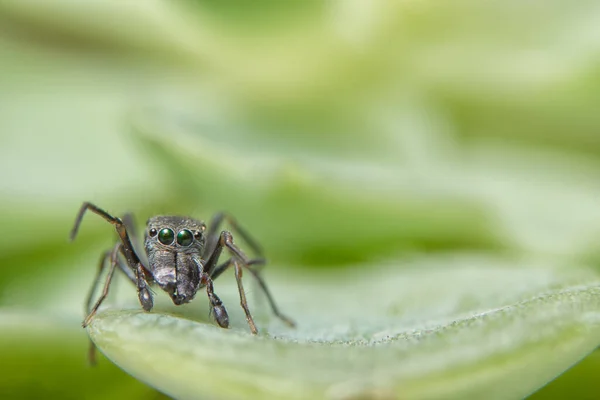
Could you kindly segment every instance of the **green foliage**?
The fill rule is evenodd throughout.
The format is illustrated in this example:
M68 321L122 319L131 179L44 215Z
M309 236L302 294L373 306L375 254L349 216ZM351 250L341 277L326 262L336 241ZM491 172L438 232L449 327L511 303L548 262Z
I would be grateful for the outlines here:
M0 328L2 333L0 344L3 368L0 377L0 392L3 398L18 399L26 398L103 399L110 397L141 398L148 396L158 398L153 390L129 378L111 364L103 362L94 369L86 365L87 343L85 336L69 326L77 323L71 319L62 319L58 316L50 317L38 312L22 310L0 312Z
M235 316L231 331L226 332L193 316L174 317L168 308L157 314L147 314L138 310L105 312L96 318L90 328L90 336L109 358L135 377L176 398L371 398L381 396L425 399L436 398L522 398L595 349L600 331L600 278L577 269L569 270L502 263L482 257L455 257L436 257L387 267L363 266L368 272L358 271L342 276L317 272L310 276L283 275L269 281L278 289L277 297L285 310L297 319L298 329L292 330L272 319L262 324L262 336L250 336L242 315L230 306ZM235 287L218 282L218 290L227 293L228 304L235 304Z
M88 332L108 358L138 379L175 397L456 398L521 398L541 388L532 398L578 397L597 392L598 359L599 331L598 234L600 230L600 194L597 37L598 3L588 0L570 4L555 0L538 3L509 2L266 1L247 3L206 0L129 2L114 0L93 2L0 0L0 196L3 239L0 243L0 397L143 398L160 395L102 359L96 370L85 367L87 340L80 326L82 303L101 254L115 239L113 228L95 216L86 217L75 244L66 240L80 202L89 199L117 215L133 210L141 222L151 215L181 213L208 219L213 211L227 210L263 244L270 262L265 274L283 310L298 320L298 330L289 330L272 317L250 278L244 278L261 336L249 336L231 275L214 283L232 316L232 330L220 330L208 318L203 293L189 306L173 307L158 293L155 312L142 314L133 288L120 281Z

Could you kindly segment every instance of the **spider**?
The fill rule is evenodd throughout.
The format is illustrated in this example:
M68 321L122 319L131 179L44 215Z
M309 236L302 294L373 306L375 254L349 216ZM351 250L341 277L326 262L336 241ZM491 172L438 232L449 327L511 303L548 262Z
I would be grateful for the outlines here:
M242 282L243 269L249 271L257 281L265 295L274 314L289 326L294 327L295 323L280 312L265 282L257 269L251 267L265 264L260 247L254 239L236 223L234 219L225 213L219 213L214 216L208 229L204 222L189 217L179 216L156 216L149 219L146 226L143 255L136 253L133 244L137 239L131 214L125 214L122 219L111 215L92 203L84 202L79 211L70 235L71 241L75 238L84 215L88 210L98 215L115 226L119 239L113 249L104 253L100 260L98 270L87 298L85 310L86 316L82 324L84 328L89 325L100 306L107 296L114 273L118 269L136 286L140 304L145 311L149 312L153 307L153 298L150 286L156 284L169 295L176 306L190 302L200 288L206 288L211 314L221 328L229 328L229 318L225 307L214 291L213 281L231 266L234 268L240 299L251 333L256 335L258 331L249 310ZM259 257L250 260L233 241L233 235L227 230L217 233L224 220L228 222L234 231L242 237L249 246ZM92 300L108 261L110 262L102 293L92 307ZM217 263L225 247L232 256L221 264Z

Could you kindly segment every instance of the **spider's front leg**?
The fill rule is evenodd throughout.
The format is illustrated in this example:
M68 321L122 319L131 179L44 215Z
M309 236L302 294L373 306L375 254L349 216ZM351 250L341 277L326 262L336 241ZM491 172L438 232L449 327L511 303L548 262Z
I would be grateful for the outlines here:
M150 271L143 265L135 251L126 225L120 218L112 216L107 212L93 204L88 202L84 202L79 211L70 235L71 241L75 238L84 215L86 211L90 211L98 215L113 225L120 239L120 243L114 248L111 264L111 271L106 283L107 291L114 271L114 265L118 266L137 287L139 300L144 310L149 311L153 308L153 302L152 295L148 287L147 277L151 277ZM117 258L119 251L124 257L127 265L125 266L118 262ZM90 315L86 319L87 323L91 322ZM98 301L101 303L105 296Z
M138 298L140 303L145 311L148 312L153 308L153 297L148 284L145 278L144 270L142 265L138 263L137 271L136 284L138 292Z
M87 298L85 310L86 314L82 326L85 327L90 324L97 311L107 296L117 266L137 288L139 300L144 310L149 311L153 305L152 295L148 288L146 277L150 273L142 264L133 247L126 224L119 218L113 216L96 206L88 202L84 202L79 211L70 235L71 241L75 238L84 215L88 210L100 216L115 227L120 239L111 251L105 252L100 260L98 270ZM101 276L106 267L109 260L109 268L101 295L92 306L92 298L100 282ZM95 353L95 345L91 341L88 356L90 364L94 365L96 360ZM135 232L131 231L131 236L135 239ZM124 218L128 218L127 214Z
M211 308L210 314L214 316L217 323L220 327L225 328L229 328L229 319L228 314L225 307L219 297L214 293L214 289L213 282L209 275L205 273L202 273L201 278L201 284L206 286L206 290Z
M235 275L240 297L240 304L245 313L248 324L253 334L258 333L255 324L249 310L242 282L242 268L246 268L258 282L259 286L266 296L272 310L275 315L290 327L295 327L295 322L291 319L280 312L264 280L257 269L249 267L253 265L260 265L264 263L264 259L262 258L252 260L248 258L238 246L234 244L232 234L227 231L222 231L216 244L206 264L206 269L213 280L215 279L229 267L234 264L235 270ZM223 248L227 248L234 257L222 265L216 266L217 261L221 253Z
M246 266L256 262L258 260L249 260L239 248L233 244L233 239L231 233L227 231L223 231L219 237L218 241L206 263L207 279L210 283L210 290L212 293L212 280L219 276L224 270L232 264L235 266L235 275L240 298L240 304L245 313L247 322L253 335L259 333L249 310L244 290L241 279L242 275L242 271L239 262L243 263ZM224 247L227 247L233 254L235 259L229 260L225 265L218 267L216 265ZM217 317L217 309L213 306L214 313ZM207 292L209 287L207 284ZM216 321L222 326L218 320Z
M266 296L273 313L286 324L291 327L295 327L295 323L293 320L281 313L258 268L251 268L251 266L257 266L265 264L262 248L254 238L244 229L239 225L233 217L225 213L218 213L212 220L207 236L208 236L207 246L208 254L215 254L217 258L221 253L222 247L227 247L229 250L241 263L235 265L236 271L236 279L238 286L242 308L244 308L250 328L254 331L252 327L253 323L249 313L245 297L241 280L242 270L244 268L250 272L258 283L260 288ZM217 233L224 220L228 222L236 233L248 244L258 258L248 259L244 253L233 242L232 234L223 230L219 236ZM221 265L217 266L215 261L211 268L206 269L210 276L214 280L234 263L233 258Z

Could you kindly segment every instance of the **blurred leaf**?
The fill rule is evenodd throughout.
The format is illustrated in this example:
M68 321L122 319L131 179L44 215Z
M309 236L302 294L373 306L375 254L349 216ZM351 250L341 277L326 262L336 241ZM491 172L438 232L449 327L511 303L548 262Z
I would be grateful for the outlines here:
M596 399L600 390L600 383L598 379L600 372L600 350L596 350L582 361L569 370L561 376L538 391L528 398L530 400L576 398L580 400L591 400Z
M521 398L533 392L591 352L600 343L600 278L587 270L573 268L568 270L542 266L513 266L508 262L482 257L454 256L412 262L409 268L362 266L361 271L340 276L315 272L310 276L281 275L269 281L283 310L298 320L298 328L292 331L276 320L258 324L262 334L255 338L249 334L241 311L234 306L236 298L234 285L216 282L216 290L229 306L233 328L227 331L206 323L173 316L174 308L168 308L168 314L133 311L109 311L99 314L88 330L93 340L112 361L141 380L176 398L218 397L223 398L344 398L402 397L406 399L455 398L481 398L506 399Z
M0 0L0 19L3 23L5 32L17 37L33 39L46 45L51 44L87 52L96 50L130 56L135 54L150 57L156 62L176 64L199 60L202 53L201 48L210 42L202 39L202 25L195 26L176 3L157 0L143 2L97 1L90 1L83 3L61 0L44 1L34 0L19 1L9 0Z
M155 66L167 63L179 73L187 69L186 83L206 82L238 108L237 115L266 134L289 132L316 137L354 135L359 148L374 147L384 152L386 132L372 120L383 106L401 112L404 102L416 94L429 100L431 107L444 109L444 116L460 138L509 138L516 142L591 153L596 157L600 144L596 136L600 123L593 106L598 101L597 56L600 47L597 20L600 10L597 3L589 0L567 5L557 0L524 5L516 0L494 4L466 1L448 3L371 1L367 2L330 1L325 5L314 2L272 2L223 4L210 0L126 2L114 1L94 1L79 5L69 1L1 0L0 17L6 32L15 37L32 37L42 44L52 41L75 44L79 50L103 49L128 55L137 54ZM130 70L145 71L145 65L129 65Z
M205 213L223 210L231 213L262 242L273 260L309 265L336 264L368 260L379 254L394 254L402 250L436 250L454 248L508 249L511 245L503 236L500 228L484 207L464 196L438 196L410 185L410 180L394 174L394 170L355 164L350 160L335 160L304 157L283 146L266 148L237 141L235 136L213 140L206 135L183 133L176 127L149 126L146 119L135 131L135 137L149 154L149 159L165 173L175 193L180 194L177 208L189 215L189 207L202 207Z
M76 210L82 200L93 200L117 215L133 210L142 222L149 215L178 212L208 219L212 211L228 210L265 245L270 261L312 268L295 291L312 295L323 264L345 266L395 257L394 266L409 267L414 253L464 249L523 252L538 262L548 259L570 269L575 264L599 264L596 246L600 223L599 150L599 2L588 0L577 2L483 2L295 1L220 2L212 0L90 1L81 4L68 0L0 0L0 163L5 239L0 245L0 301L4 304L34 307L41 313L78 313L75 320L52 322L78 325L80 304L101 250L114 240L114 231L101 220L87 222L76 244L65 242ZM568 302L553 297L565 284L559 271L555 287L541 270L517 283L528 263L517 262L494 277L477 275L489 271L488 260L473 263L483 270L471 273L452 289L457 293L434 297L456 265L449 260L435 264L441 275L423 274L413 286L422 292L424 279L433 281L426 294L433 299L423 312L425 297L403 281L413 272L405 271L394 289L380 290L384 299L393 292L416 303L390 306L401 327L379 322L380 305L367 302L354 308L357 340L372 338L370 327L403 335L415 345L383 344L372 348L324 346L323 353L301 342L315 337L315 326L327 340L351 336L334 332L355 299L363 295L372 269L358 264L362 284L329 282L308 301L279 296L303 323L295 334L270 325L269 332L284 338L274 344L202 326L190 334L184 322L180 337L187 335L201 345L192 360L214 357L210 346L217 342L214 372L231 371L233 348L249 366L206 383L206 390L231 390L221 382L259 375L258 388L274 370L267 392L288 393L285 354L298 361L299 379L313 378L311 388L330 388L329 397L345 397L347 393L384 397L407 381L406 398L443 387L458 396L470 387L479 398L512 393L521 397L584 355L583 330L572 327L597 298L568 312ZM121 142L122 122L132 103L185 108L206 125L189 130L200 137L184 139L162 126L140 126L135 139L149 151L149 162L141 164ZM24 324L0 350L9 364L31 359L24 346L58 361L48 377L60 372L60 355L37 344L64 345L31 332L58 332L41 324ZM535 396L575 396L595 387L594 354ZM491 321L504 311L494 309L530 296L551 297L544 313L527 302L523 312L531 320ZM28 374L22 392L44 397ZM369 374L375 353L385 369L378 378ZM279 349L284 353L256 361L256 351ZM344 380L352 372L352 381L332 388L327 375ZM315 374L304 368L306 360L318 353ZM475 327L448 326L474 315ZM482 336L490 337L489 352L481 355ZM456 356L440 343L446 339L457 345ZM468 297L480 288L498 294ZM216 289L236 292L218 280ZM203 305L193 319L207 318ZM465 297L464 302L452 308L452 299ZM54 388L60 398L76 397ZM236 328L245 324L238 309ZM124 283L131 302L136 293ZM394 347L393 353L382 355L384 346ZM502 285L500 295L487 285ZM189 343L166 343L183 349ZM0 387L17 388L4 380ZM465 344L473 337L473 351ZM227 304L238 303L230 294Z
M187 214L193 212L206 218L215 210L228 210L253 231L277 260L305 264L330 264L366 260L374 254L416 250L440 250L469 247L495 250L515 250L544 256L579 258L590 251L587 243L594 242L600 227L600 209L596 206L600 191L598 166L583 159L555 151L523 149L504 143L493 142L463 147L442 132L432 132L418 120L425 120L418 109L411 111L417 130L386 138L390 153L357 155L352 152L333 153L323 149L322 139L306 138L305 146L298 148L293 140L271 137L265 138L233 123L204 117L190 118L190 110L173 112L167 108L147 110L133 118L135 137L178 198L176 208ZM343 140L354 141L353 135ZM369 255L363 248L373 249Z
M21 399L57 398L66 399L92 399L121 398L125 396L130 399L162 399L166 397L140 383L106 361L101 360L98 366L94 368L87 366L87 358L88 342L83 329L79 328L79 321L63 319L25 310L5 310L0 310L0 352L2 359L0 370L0 394L2 398Z
M255 29L261 29L256 25L266 22L276 25L278 21L296 18L300 15L314 15L314 11L322 9L323 3L318 0L290 0L283 2L276 0L259 0L249 3L241 1L231 2L224 2L217 0L185 0L191 4L195 4L200 10L207 11L216 17L231 25L250 25Z
M9 286L15 285L17 279L23 277L28 280L39 271L43 274L47 273L52 276L59 276L73 266L67 261L77 258L91 247L95 248L103 243L110 247L110 226L104 230L99 227L95 230L86 230L80 239L78 246L68 242L68 236L78 209L74 209L72 215L66 215L58 209L55 213L37 207L32 210L23 210L18 207L10 207L13 212L2 215L3 228L13 233L4 241L0 244L0 263L3 267L2 276L0 280L0 293L3 294ZM29 296L35 299L37 292L33 292ZM33 234L35 238L35 242L30 241Z

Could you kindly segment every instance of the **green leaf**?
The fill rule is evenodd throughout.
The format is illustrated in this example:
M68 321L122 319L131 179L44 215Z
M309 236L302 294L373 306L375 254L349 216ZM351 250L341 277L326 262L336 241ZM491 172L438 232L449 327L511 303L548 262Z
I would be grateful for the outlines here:
M106 356L130 374L175 398L390 398L419 399L442 398L483 398L504 399L521 398L533 392L591 352L600 342L600 277L586 269L531 265L516 266L517 262L456 254L447 257L405 262L405 268L397 268L397 263L381 269L367 264L344 274L281 275L268 280L282 309L297 320L298 329L290 329L274 318L266 321L263 307L255 314L260 332L258 337L251 336L238 306L234 283L215 282L216 290L227 305L232 321L230 330L222 330L206 319L206 308L199 314L190 311L198 305L161 308L159 313L144 313L138 309L101 312L88 329L92 338ZM196 303L201 302L204 296L199 294Z
M163 398L153 390L126 375L112 364L102 361L94 368L89 366L86 359L89 343L77 320L31 311L1 309L0 314L0 352L2 359L0 366L0 392L3 398L17 398L21 399L48 398L75 399L75 398L102 399L126 396L131 399Z
M291 146L269 143L252 136L254 143L233 134L226 137L219 136L219 129L190 129L171 116L162 120L145 115L135 125L134 137L147 152L155 166L159 165L172 184L171 191L179 196L179 206L186 214L191 207L203 207L206 219L215 211L228 211L258 238L273 261L306 266L327 264L332 265L371 260L374 254L396 254L402 250L490 249L494 250L511 248L512 244L488 207L464 194L432 195L430 186L413 184L418 176L397 168L349 159L320 158L296 153ZM208 130L214 134L204 134Z
M552 382L530 397L529 400L536 400L568 398L576 398L582 400L592 400L596 399L600 390L600 382L598 379L600 372L600 350L596 350L581 362Z
M201 54L199 45L208 42L202 39L202 24L190 24L189 18L183 18L184 10L170 2L160 1L125 3L114 1L92 2L84 5L62 0L42 1L35 0L25 1L2 0L0 4L0 19L7 27L7 33L17 34L24 31L29 33L32 38L45 41L45 44L57 44L68 48L104 51L108 53L121 52L128 56L138 53L142 55L151 56L181 63L195 59Z

